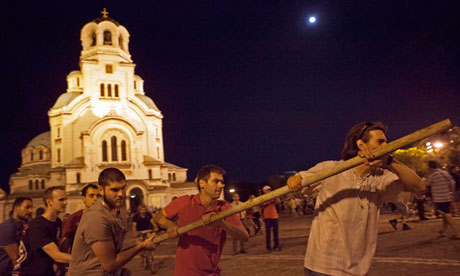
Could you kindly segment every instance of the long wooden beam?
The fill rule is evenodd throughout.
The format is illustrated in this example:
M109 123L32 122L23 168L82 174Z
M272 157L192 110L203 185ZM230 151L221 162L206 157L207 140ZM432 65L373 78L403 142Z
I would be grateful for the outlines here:
M377 158L418 141L431 136L437 133L445 130L451 127L451 121L447 119L417 131L378 148L374 154L376 158ZM211 223L235 214L286 194L290 192L287 185L266 194L265 194L239 205L223 211L211 217ZM341 164L317 173L304 179L302 186L306 187L337 174L357 166L363 163L365 159L358 156L344 162ZM203 221L199 220L179 228L177 233L182 234L204 226ZM155 237L154 242L160 242L169 238L168 234L165 233Z

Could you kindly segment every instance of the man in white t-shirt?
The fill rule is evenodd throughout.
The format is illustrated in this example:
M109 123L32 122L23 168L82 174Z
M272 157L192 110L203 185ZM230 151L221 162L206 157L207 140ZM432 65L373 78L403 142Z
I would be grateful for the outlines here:
M373 151L386 143L385 133L387 128L379 122L368 122L355 125L347 134L340 161L323 161L307 171L303 171L288 179L288 184L291 190L296 191L300 189L303 179L318 172L338 165L358 155L367 159L366 163L326 179L317 184L315 189L319 190L315 208L315 217L312 223L304 264L305 270L305 275L313 276L322 275L367 275L369 271L376 248L380 207L383 202L388 201L404 190L416 192L424 190L424 184L420 177L411 169L394 159L389 155L374 160Z

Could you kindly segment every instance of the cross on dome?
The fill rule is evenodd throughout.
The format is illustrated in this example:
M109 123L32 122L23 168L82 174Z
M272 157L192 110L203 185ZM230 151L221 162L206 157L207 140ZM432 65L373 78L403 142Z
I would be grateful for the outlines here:
M108 17L108 13L105 7L102 12L101 10L101 13L105 19L106 18Z

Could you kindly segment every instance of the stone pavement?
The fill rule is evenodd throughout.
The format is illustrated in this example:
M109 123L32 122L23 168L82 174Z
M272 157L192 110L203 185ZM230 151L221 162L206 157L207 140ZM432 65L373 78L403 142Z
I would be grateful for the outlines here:
M453 241L445 237L439 237L438 232L442 223L441 219L432 219L425 221L420 221L416 218L409 219L408 223L412 229L407 231L400 231L402 225L398 225L398 231L394 231L388 222L395 215L388 213L383 213L380 220L378 244L373 264L370 271L369 276L404 275L460 275L460 240ZM284 216L280 220L280 242L283 250L279 252L266 253L264 235L258 235L251 238L248 244L249 253L232 256L232 246L231 237L227 242L220 263L224 276L241 276L245 275L260 276L303 275L303 262L312 215L293 218ZM173 274L176 241L169 240L162 243L154 253L159 270L155 275L161 276ZM132 271L132 275L152 275L140 267L140 258L136 257L126 266ZM460 228L460 220L456 217L456 223Z

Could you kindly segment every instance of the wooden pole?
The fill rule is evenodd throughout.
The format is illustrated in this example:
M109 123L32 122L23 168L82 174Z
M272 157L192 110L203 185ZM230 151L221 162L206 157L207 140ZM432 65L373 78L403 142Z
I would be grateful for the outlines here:
M374 154L376 158L377 158L420 140L431 136L436 133L443 131L451 127L451 123L449 119L446 119L437 123L408 135L378 148ZM239 205L223 211L211 217L211 223L235 214L286 194L290 192L287 185L266 194L265 194ZM306 187L337 174L357 166L363 163L366 159L357 156L331 168L326 169L304 179L302 186ZM203 221L199 220L179 228L177 233L182 234L204 226ZM165 233L155 237L154 242L160 242L169 238L168 234Z

